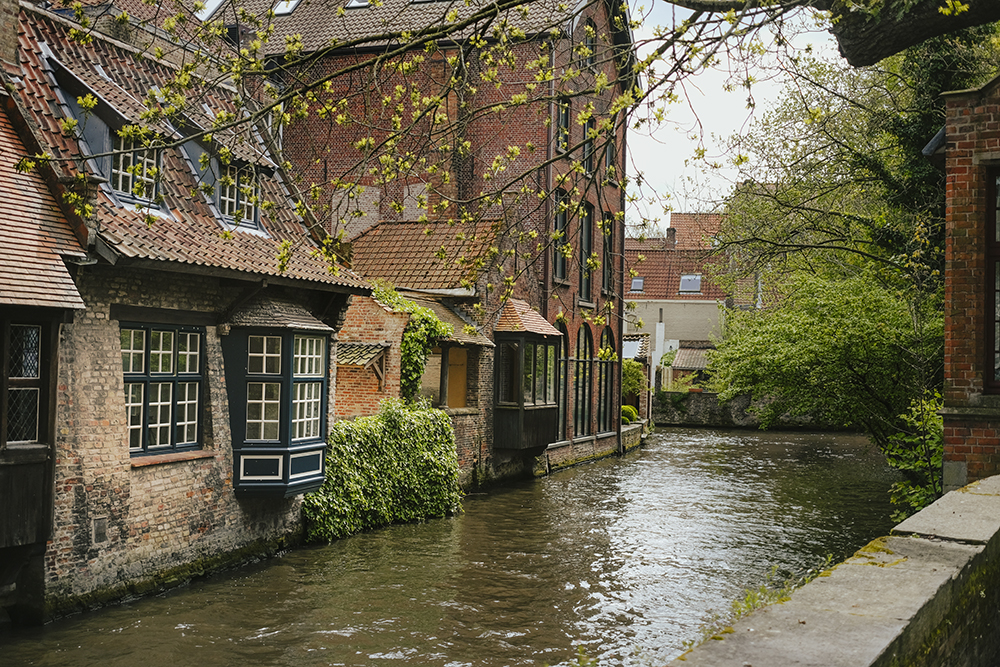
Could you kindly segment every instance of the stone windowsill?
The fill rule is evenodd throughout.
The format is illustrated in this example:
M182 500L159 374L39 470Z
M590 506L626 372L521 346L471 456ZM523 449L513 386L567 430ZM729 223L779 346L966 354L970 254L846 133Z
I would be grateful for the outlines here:
M131 468L136 468L187 461L204 459L216 457L216 452L209 450L198 450L194 451L177 452L154 455L136 457L131 459Z
M478 416L480 412L478 407L472 407L456 408L446 407L441 409L450 416Z

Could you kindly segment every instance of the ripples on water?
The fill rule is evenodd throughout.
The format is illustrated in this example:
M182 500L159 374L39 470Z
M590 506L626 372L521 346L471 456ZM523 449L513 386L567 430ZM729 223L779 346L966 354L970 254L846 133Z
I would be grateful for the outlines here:
M639 453L575 468L544 479L465 498L465 514L451 519L393 527L324 546L293 551L280 558L207 579L163 595L61 620L45 627L0 633L1 664L88 667L232 666L407 665L554 665L568 661L580 645L605 665L659 665L681 653L684 641L694 639L710 610L724 611L745 588L758 586L774 565L783 577L804 570L830 554L839 560L890 528L886 489L895 478L864 439L839 435L660 429Z

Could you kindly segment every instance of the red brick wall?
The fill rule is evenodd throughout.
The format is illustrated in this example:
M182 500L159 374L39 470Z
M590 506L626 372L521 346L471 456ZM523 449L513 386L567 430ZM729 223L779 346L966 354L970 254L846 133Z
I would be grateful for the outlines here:
M370 297L353 296L344 324L338 336L338 342L379 343L386 342L390 344L386 352L386 373L383 388L379 389L377 377L373 369L338 365L337 372L335 414L337 419L376 414L382 399L400 396L400 341L410 315L404 313L396 313L386 308Z
M988 169L1000 165L1000 96L994 83L978 91L947 96L946 202L945 351L945 410L945 487L949 489L997 472L997 462L1000 458L1000 397L984 391L984 374L993 370L987 365L985 332L988 326L985 309L987 297L985 249L987 202L986 198Z

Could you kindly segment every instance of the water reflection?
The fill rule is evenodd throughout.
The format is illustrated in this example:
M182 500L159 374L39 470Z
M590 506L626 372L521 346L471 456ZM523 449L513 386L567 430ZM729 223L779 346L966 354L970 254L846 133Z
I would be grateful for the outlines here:
M183 589L0 637L3 665L158 666L185 662L207 667L234 665L554 665L570 659L579 644L606 665L659 665L680 653L684 641L695 636L708 610L722 610L746 587L760 584L773 564L786 574L809 567L827 554L842 557L889 528L886 490L894 477L861 438L843 436L661 429L642 451L625 459L599 462L488 494L467 497L463 516L421 525L396 526L322 547L297 550L277 559L197 582Z

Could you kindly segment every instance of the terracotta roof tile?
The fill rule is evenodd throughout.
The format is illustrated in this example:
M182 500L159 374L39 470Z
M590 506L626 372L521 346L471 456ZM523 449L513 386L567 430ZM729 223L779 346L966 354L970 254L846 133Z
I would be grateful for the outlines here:
M61 257L86 257L49 188L37 172L18 173L14 166L26 151L6 112L0 111L0 225L0 305L9 306L15 305L83 309L84 304Z
M298 303L288 299L279 298L268 294L262 294L235 311L228 319L228 324L233 326L279 328L327 332L333 332L334 330L311 314L307 309Z
M647 333L635 333L623 335L623 342L637 342L638 346L637 350L633 358L645 358L649 356L649 343L650 335Z
M488 347L494 347L493 342L479 332L468 333L464 330L468 326L476 326L470 319L464 318L460 313L441 300L419 298L415 298L411 295L405 295L419 305L430 308L442 322L451 326L453 333L445 340L465 345L467 344Z
M546 336L561 336L562 334L546 320L525 301L511 298L505 303L500 315L498 324L495 328L495 332L526 332L540 334Z
M358 276L344 267L331 266L316 253L316 247L294 212L292 202L278 177L273 175L270 161L260 154L254 134L250 130L245 143L235 151L252 164L265 166L259 177L261 199L276 204L260 217L265 233L248 233L238 230L228 237L213 205L197 188L194 165L181 149L163 150L161 193L164 199L163 211L150 226L145 223L143 212L118 202L107 184L100 186L94 208L100 238L126 260L164 262L176 270L188 271L200 269L266 277L279 277L308 282L313 288L368 292L368 288ZM68 111L60 102L50 74L61 67L113 97L119 113L136 114L136 101L145 99L152 89L162 87L174 72L169 66L94 34L91 44L79 44L68 37L73 24L40 9L21 5L20 63L24 76L15 83L44 147L57 158L71 158L52 164L59 174L74 175L77 169L72 158L80 158L81 149L76 140L62 132L61 123ZM201 100L218 112L235 110L233 91L222 86L199 90ZM286 267L280 266L279 257L284 242L291 245ZM208 115L194 108L189 116ZM63 96L78 95L68 89Z
M727 296L724 290L713 282L707 269L711 263L721 261L721 259L708 257L704 250L649 250L642 252L626 248L625 256L626 270L632 269L643 281L643 290L639 292L626 291L625 298L629 300L724 300ZM687 274L698 274L702 275L700 292L680 292L680 284L681 276ZM644 259L639 261L640 254Z
M463 283L476 277L471 263L483 256L493 237L493 223L484 223L477 228L446 223L384 222L367 230L352 242L354 270L369 279L382 278L391 281L397 288L422 289L457 289L470 286Z
M389 346L389 343L376 343L372 344L364 343L338 342L337 347L337 364L344 366L357 366L366 367L377 360L380 355L385 353Z
M703 349L679 348L675 357L671 365L673 369L682 370L703 370L707 367L708 359L707 354L708 350Z
M721 228L722 218L721 214L697 213L670 213L670 228L676 230L676 250L688 250L712 248L711 239L718 234Z

